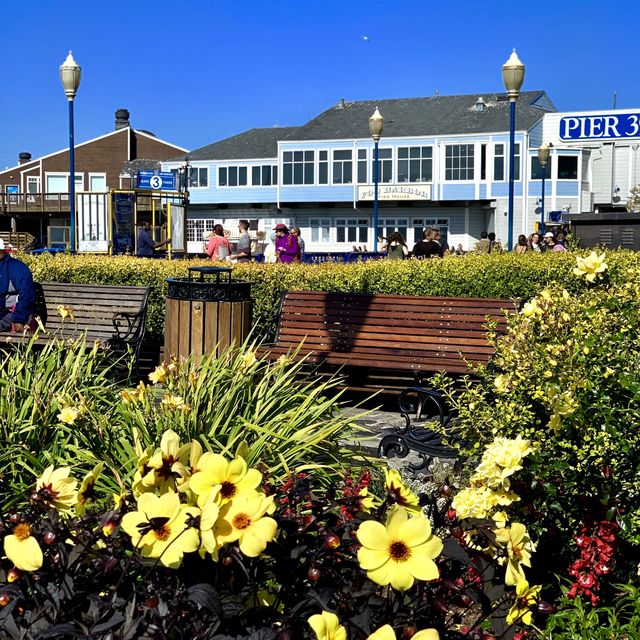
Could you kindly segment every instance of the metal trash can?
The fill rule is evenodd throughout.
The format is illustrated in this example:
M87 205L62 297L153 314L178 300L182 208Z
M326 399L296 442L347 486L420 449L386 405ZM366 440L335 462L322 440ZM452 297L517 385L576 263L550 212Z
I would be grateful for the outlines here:
M188 278L167 278L168 292L166 303L165 338L164 356L167 361L172 355L182 360L192 354L197 361L203 355L213 353L217 356L233 342L237 345L242 343L249 334L251 323L250 281L231 280L232 267L190 267Z

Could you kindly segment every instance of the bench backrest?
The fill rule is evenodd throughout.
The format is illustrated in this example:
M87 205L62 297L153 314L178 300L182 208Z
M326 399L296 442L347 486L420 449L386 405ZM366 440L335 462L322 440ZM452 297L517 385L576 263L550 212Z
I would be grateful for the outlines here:
M367 362L388 368L434 371L469 372L464 360L486 363L494 350L488 342L486 324L488 319L495 321L498 331L504 331L506 324L504 310L516 311L515 301L495 299L430 297L301 291L286 293L283 298L276 345L280 348L294 348L304 339L303 353L313 352L329 361L366 366Z
M106 342L116 335L116 328L114 322L118 323L122 334L126 334L129 330L127 317L118 314L130 314L134 317L146 308L149 291L147 287L107 285L56 283L42 283L40 294L37 290L36 311L44 321L47 331L55 332L61 337L73 337L86 330L88 339ZM65 307L73 312L74 320L68 317L63 319L58 307ZM144 329L143 325L145 318L143 313L136 321L134 331Z

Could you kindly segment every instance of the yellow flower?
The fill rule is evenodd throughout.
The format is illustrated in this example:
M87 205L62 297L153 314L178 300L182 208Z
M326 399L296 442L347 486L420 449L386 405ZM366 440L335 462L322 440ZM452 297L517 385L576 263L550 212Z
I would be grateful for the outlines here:
M127 390L123 390L122 392L121 390L121 395L122 399L125 404L131 404L137 401L137 396L134 392Z
M308 622L312 629L315 633L318 640L347 640L347 635L346 630L339 622L339 618L334 614L323 610L322 614L317 614L309 617Z
M73 309L69 307L62 305L57 306L57 310L63 321L68 317L73 321L75 321L75 318Z
M86 474L82 481L79 489L77 493L76 513L79 515L83 515L86 511L87 506L94 501L96 496L95 487L97 480L104 467L104 462L99 462L93 469L93 470Z
M452 507L456 512L457 517L461 519L468 518L486 518L492 509L496 506L496 502L494 494L488 487L468 487L457 493L452 502Z
M506 621L508 625L512 625L519 621L527 625L532 624L532 614L531 607L537 603L541 588L540 584L529 589L529 583L523 579L518 582L516 588L516 600L508 613Z
M76 493L77 481L69 477L71 469L67 467L55 469L53 465L47 468L36 482L36 491L41 499L47 504L64 513L70 511L76 503Z
M381 627L368 637L368 640L396 640L396 635L392 627L388 624ZM439 640L440 636L436 629L427 629L418 632L412 636L412 640Z
M136 395L137 399L139 402L143 402L146 396L148 388L143 381L140 381L134 392Z
M72 425L78 417L80 412L78 408L74 407L63 407L57 417L59 421L65 424Z
M529 441L519 436L513 439L499 437L486 447L481 460L472 477L472 481L482 481L491 487L509 487L507 478L517 471L522 469L522 459L533 451Z
M362 546L357 554L360 567L367 572L368 578L380 585L390 584L394 589L404 590L410 588L416 580L433 580L439 578L439 572L434 560L442 551L443 543L438 537L432 535L430 522L423 516L410 518L405 509L395 508L389 516L386 526L373 520L363 522L355 533Z
M15 528L12 534L6 536L4 540L4 551L6 556L18 569L31 572L40 568L43 563L43 556L42 551L36 539L31 535L31 531L29 525L25 523L20 523Z
M508 391L508 377L505 375L497 375L494 381L494 385L497 393L502 394Z
M521 312L524 317L529 318L535 315L542 315L542 309L539 307L535 298L532 299L532 300L524 304Z
M198 504L202 505L206 502L210 494L215 488L219 487L218 501L223 504L246 491L252 492L256 490L262 481L262 474L255 469L248 468L246 461L241 457L237 457L229 463L221 454L207 452L199 459L198 466L199 470L190 477L189 484L190 490L198 496Z
M522 566L531 567L530 552L535 551L535 546L529 537L527 532L525 526L519 523L514 523L508 528L500 529L496 531L496 541L504 545L506 548L508 556L505 580L505 584L510 585L516 585L525 578Z
M167 377L167 371L163 365L158 365L155 370L148 375L149 380L154 384L164 383Z
M272 511L273 501L273 496L267 497L255 491L243 493L221 507L219 517L214 528L214 533L219 544L238 541L241 552L245 555L251 557L257 557L266 547L267 543L274 539L277 531L277 522L264 514Z
M138 510L125 514L122 520L122 528L132 539L132 545L140 548L143 556L150 558L159 558L162 564L173 569L180 566L184 553L196 551L199 546L199 534L190 521L200 515L200 509L189 505L181 505L178 493L166 493L161 496L145 492L138 500Z
M176 488L176 481L174 473L174 464L178 462L183 465L187 462L191 446L190 444L180 446L179 436L172 430L170 429L164 432L161 441L160 448L155 451L146 464L148 472L142 479L142 484L147 488L158 488L162 494L167 491L174 491Z
M161 404L170 410L182 410L187 412L190 410L190 406L185 403L182 397L173 394L168 391L163 398Z
M250 351L242 355L240 365L240 372L246 372L256 363L257 359L256 355L254 351Z
M359 500L360 508L363 512L368 513L380 502L377 497L373 495L369 495L367 487L363 487L365 488L360 489L356 497Z
M199 462L203 453L202 445L196 440L192 440L189 447L188 467L179 460L174 463L171 470L176 478L176 483L179 491L187 492L189 488L189 480L192 474L196 473L199 469Z
M385 484L388 495L394 503L412 512L420 513L419 499L407 486L403 481L398 471L394 469L387 469L385 472Z
M588 282L593 282L600 277L603 272L607 270L608 266L605 261L605 252L599 255L594 250L587 258L576 257L577 266L574 268L573 273L579 276L585 276Z

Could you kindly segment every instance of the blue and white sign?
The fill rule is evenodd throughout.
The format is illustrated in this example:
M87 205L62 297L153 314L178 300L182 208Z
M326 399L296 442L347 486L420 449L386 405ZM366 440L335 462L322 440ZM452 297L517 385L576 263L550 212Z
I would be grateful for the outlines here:
M175 175L170 172L148 171L141 171L137 173L137 188L142 189L149 189L157 191L166 190L175 191L176 185Z
M627 139L640 138L640 112L618 112L614 114L577 115L560 118L559 135L560 140L571 141L602 139Z

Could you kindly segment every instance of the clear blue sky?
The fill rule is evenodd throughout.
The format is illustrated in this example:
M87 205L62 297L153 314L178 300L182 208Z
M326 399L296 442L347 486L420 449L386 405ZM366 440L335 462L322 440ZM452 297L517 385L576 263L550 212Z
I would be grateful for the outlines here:
M76 138L78 142L112 131L116 108L129 108L133 125L185 148L194 149L254 127L299 125L339 101L422 96L503 91L500 70L514 46L527 68L523 89L545 89L560 110L611 108L614 90L618 93L617 107L640 107L637 34L640 1L548 0L539 2L446 0L126 0L0 0L1 95L0 100L0 168L17 164L18 152L29 151L36 157L67 146L67 105L57 71L70 48L83 73L76 105Z

